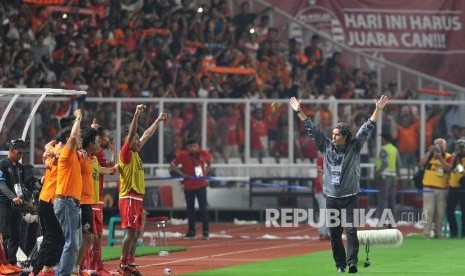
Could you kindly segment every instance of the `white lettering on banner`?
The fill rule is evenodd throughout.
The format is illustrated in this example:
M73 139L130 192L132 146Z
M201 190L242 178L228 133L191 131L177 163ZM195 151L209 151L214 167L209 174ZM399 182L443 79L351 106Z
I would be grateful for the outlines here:
M386 15L385 18L386 24L386 28L392 30L399 30L406 29L407 27L407 19L405 15Z
M390 1L368 0L353 0L349 1L333 0L299 0L293 1L293 5L283 5L283 0L267 0L269 4L279 6L285 11L307 24L326 34L337 42L368 53L423 72L460 85L465 85L465 79L458 68L464 63L465 51L463 44L463 34L465 26L465 5L460 5L463 1L440 0L430 1L422 1L422 6L412 5L411 1L397 1L394 7ZM289 30L289 37L297 37L302 38L306 47L309 43L308 38L312 32L304 31L299 23L290 23ZM325 56L331 56L335 51L339 51L337 44L329 43L323 39L320 46ZM437 62L440 58L446 66L437 67Z
M373 30L387 29L406 30L437 31L458 31L462 29L462 24L460 20L460 16L454 15L429 15L425 14L411 15L377 14L369 13L346 13L344 16L344 27L348 29Z
M377 14L344 14L345 26L349 28L375 29L379 29L383 28L382 19L381 15Z
M353 31L348 32L348 39L347 43L349 46L360 47L381 47L386 48L393 47L420 48L446 49L446 34L438 33L401 33L399 41L394 33L375 32Z
M359 32L353 31L349 31L349 39L346 43L350 46L376 47L398 47L399 45L396 37L393 33L375 32L365 32L361 31Z
M434 15L431 16L427 15L410 15L409 18L409 25L412 30L420 30L424 31L428 30L441 31L457 31L462 29L462 24L459 16Z
M403 14L377 13L379 14L359 12L348 12L344 14L344 19L346 31L346 42L349 46L362 48L366 47L385 48L411 48L434 49L447 49L447 33L441 32L461 31L462 25L459 15L451 15L413 14L414 15Z
M410 48L434 48L445 49L446 47L445 39L445 35L436 33L437 34L427 34L423 33L421 34L415 33L411 34L409 33L405 33L401 35L401 41L404 46Z

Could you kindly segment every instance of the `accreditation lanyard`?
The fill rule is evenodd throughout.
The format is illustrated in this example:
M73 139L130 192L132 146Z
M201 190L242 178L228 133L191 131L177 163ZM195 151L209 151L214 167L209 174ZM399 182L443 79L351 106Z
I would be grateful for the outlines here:
M195 154L192 154L190 155L193 167L194 167L194 172L196 177L202 177L204 176L203 173L202 157L200 153L199 154L198 158L194 158L195 156ZM196 165L195 159L197 159L198 163Z
M12 177L11 181L12 180L14 191L15 192L17 196L23 196L24 194L24 190L21 175L22 175L22 171L18 164L12 164L14 163L10 161L9 168L8 166L8 171L11 177Z
M343 153L338 153L336 150L335 146L333 144L332 153L331 151L332 159L332 163L330 166L331 183L335 186L340 186L341 179L342 165L346 156L345 152L346 148L345 146Z

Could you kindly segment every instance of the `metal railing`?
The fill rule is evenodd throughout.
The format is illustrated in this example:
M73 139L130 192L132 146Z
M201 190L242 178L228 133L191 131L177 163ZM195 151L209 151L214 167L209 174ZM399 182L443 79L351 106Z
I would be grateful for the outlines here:
M211 139L220 137L220 132L227 126L218 126L213 129L208 129L208 121L212 119L208 110L210 105L220 105L224 108L234 105L241 112L239 122L243 127L245 137L238 164L228 163L221 155L215 156L214 164L219 168L241 168L241 176L250 176L250 171L257 167L262 168L293 168L297 169L305 167L309 164L298 163L300 158L294 143L302 132L299 128L302 124L296 118L286 99L262 99L258 100L242 99L170 99L148 98L87 98L83 107L85 119L89 123L102 112L111 114L112 119L100 123L106 127L110 126L113 137L119 137L127 123L132 117L136 104L143 103L148 106L149 113L139 121L141 132L155 118L159 112L167 112L172 117L173 107L181 108L188 106L198 110L198 116L193 119L199 122L198 127L201 146L214 151L211 140L207 137L207 132L214 132ZM282 126L278 128L278 133L287 133L284 138L287 145L288 156L276 156L276 162L269 163L257 161L251 150L251 120L254 110L270 104L274 101L282 104ZM417 110L420 122L419 133L419 145L418 157L422 154L431 141L426 141L426 125L432 109L441 108L443 116L452 110L452 107L459 107L465 105L465 101L401 100L391 100L388 105L393 110L392 115L396 124L399 113L403 106L410 106ZM152 172L157 168L167 168L171 160L166 159L167 149L171 149L172 141L167 134L174 128L161 123L154 137L144 148L143 157L145 166L150 167ZM355 106L359 109L352 112L363 112L369 115L374 105L373 100L337 100L333 101L323 100L319 101L309 100L303 100L301 105L314 106L325 104L331 107L333 118L332 125L341 120L348 121L341 112L344 108ZM33 120L28 134L32 153L41 139L47 135L44 130L49 125L38 125L39 121ZM36 99L29 97L25 98L21 97L18 101L22 109L16 109L15 113L29 114L28 110L34 107ZM380 146L380 137L373 135L368 142L371 146L371 161L375 158ZM66 104L69 100L63 97L45 98L43 103L62 105ZM21 130L15 129L16 122L6 121L5 126L9 130L6 134L11 135ZM377 125L376 133L381 133L384 121L380 119ZM38 110L37 116L43 116L49 110ZM121 140L115 138L118 150L121 146ZM34 164L34 157L31 153L28 162ZM126 111L123 107L129 104L134 106ZM0 104L4 104L5 97L0 97ZM442 137L447 137L447 132L441 132ZM221 144L219 151L226 145ZM38 129L44 133L39 134Z

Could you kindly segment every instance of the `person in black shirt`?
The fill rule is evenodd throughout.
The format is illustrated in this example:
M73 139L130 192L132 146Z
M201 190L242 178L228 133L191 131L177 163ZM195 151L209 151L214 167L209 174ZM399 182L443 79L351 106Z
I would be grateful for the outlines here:
M20 226L22 219L22 215L20 207L23 205L25 200L24 195L27 193L24 178L24 170L23 165L19 162L23 156L24 153L28 150L25 142L19 138L11 142L8 154L9 155L0 161L0 232L3 236L3 245L5 249L8 262L13 266L15 266L17 262L16 254L20 243Z
M249 3L245 1L240 6L240 12L234 16L232 20L234 25L236 26L236 30L235 35L236 41L240 39L246 31L250 31L246 28L250 27L253 27L253 24L256 18L266 13L272 9L272 6L267 7L258 13L250 12L250 5Z

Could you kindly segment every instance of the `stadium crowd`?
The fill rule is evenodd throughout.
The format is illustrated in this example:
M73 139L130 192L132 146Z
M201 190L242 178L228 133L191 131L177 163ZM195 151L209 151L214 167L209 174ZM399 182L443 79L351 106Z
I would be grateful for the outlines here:
M88 97L105 98L126 98L285 99L289 98L327 100L325 104L302 104L301 109L324 131L329 133L333 128L333 117L350 123L353 134L367 121L373 111L373 106L362 104L343 104L333 115L332 99L378 99L382 94L395 99L415 99L418 93L413 90L399 91L397 83L391 80L380 88L376 72L362 70L344 61L344 55L336 50L331 56L324 56L319 35L313 34L308 42L298 38L288 38L287 26L271 26L269 13L273 8L266 8L260 11L251 11L249 1L242 2L238 12L232 13L226 0L212 0L207 4L196 5L194 0L69 0L61 5L42 5L44 0L27 1L0 1L0 87L19 88L53 88L85 90ZM465 142L457 143L465 134L465 127L460 125L457 107L428 106L425 127L426 148L420 149L420 111L417 105L390 105L382 112L382 134L397 146L403 166L416 167L423 152L442 161L441 153L461 153L460 166L465 166ZM209 103L207 110L207 144L215 162L233 157L244 158L245 128L245 104ZM251 110L250 133L251 157L262 159L266 157L288 158L288 112L285 107L254 103ZM201 133L200 115L202 111L199 105L191 103L170 103L164 107L168 117L163 128L164 142L164 163L169 163L189 140L199 140ZM446 215L451 222L463 187L458 177L454 183L457 193L446 198L447 173L453 170L447 166L448 170L428 168L422 186L433 191L440 190L441 198L437 200L424 195L424 209L428 212L438 206L434 237L442 238L442 218ZM35 163L42 163L44 144L57 136L60 119L70 110L63 103L50 101L41 105L35 118L34 141L35 145L34 156ZM86 102L85 97L71 99L82 111L82 126L94 121L114 132L116 128L116 106L112 103ZM317 160L317 148L313 139L304 131L304 125L295 121L295 158ZM18 111L10 113L6 127L0 136L0 146L7 147L9 140L20 137L21 129L16 127L25 123L28 113ZM157 105L148 105L148 111L138 117L139 128L146 129L156 122ZM362 163L372 162L376 156L376 139L369 139L359 154ZM136 103L128 101L122 104L123 113L122 124L130 126ZM159 162L155 145L140 153L145 164ZM432 145L437 138L447 138L447 149L436 151ZM368 171L362 170L362 187L367 187ZM440 172L444 183L428 183ZM204 220L203 238L209 238L208 226ZM425 238L430 239L431 223L424 230ZM424 166L436 160L423 157ZM452 225L451 237L459 235ZM372 137L381 134L373 131ZM465 218L461 223L465 228Z
M86 90L89 97L210 98L286 99L293 96L302 99L371 99L379 97L381 92L393 98L410 99L417 97L416 90L399 91L396 82L386 83L384 87L377 87L376 73L364 71L344 62L343 53L335 52L329 57L324 57L319 36L314 34L308 42L297 38L288 38L287 26L270 26L270 8L252 12L248 1L241 2L238 12L232 13L226 0L213 0L197 6L193 0L82 0L66 1L61 5L41 5L42 1L27 1L13 0L0 2L0 87L45 87ZM242 157L244 140L244 104L208 104L208 146L215 158ZM251 151L253 157L287 157L287 113L284 107L281 112L273 113L269 104L253 106L251 124ZM419 112L417 106L411 105L398 108L394 105L383 116L383 132L390 132L404 159L418 161L420 150L418 144ZM164 128L167 141L176 140L173 147L165 146L165 161L172 159L188 136L198 136L200 132L199 115L201 111L197 104L169 104L167 112L169 118ZM55 102L46 102L40 107L35 130L37 157L39 162L44 144L55 136L62 106ZM90 121L94 118L111 130L115 129L115 105L107 103L86 103L84 98L77 102L84 111L84 120ZM427 148L437 136L446 132L441 123L449 113L450 109L429 108L426 137ZM337 115L342 120L353 122L355 130L373 112L365 105L344 105ZM330 129L335 115L329 105L305 105L303 110L325 129ZM295 143L297 158L316 158L316 150L312 140L296 125L301 134ZM364 154L374 158L374 141L367 145ZM130 112L135 108L133 103L123 104L123 110ZM143 129L151 124L155 118L141 120ZM452 139L465 135L465 129L456 126L462 133ZM157 157L152 154L146 160L156 162ZM8 136L15 136L17 129L11 129ZM9 140L2 131L2 144ZM417 164L407 161L402 164Z

